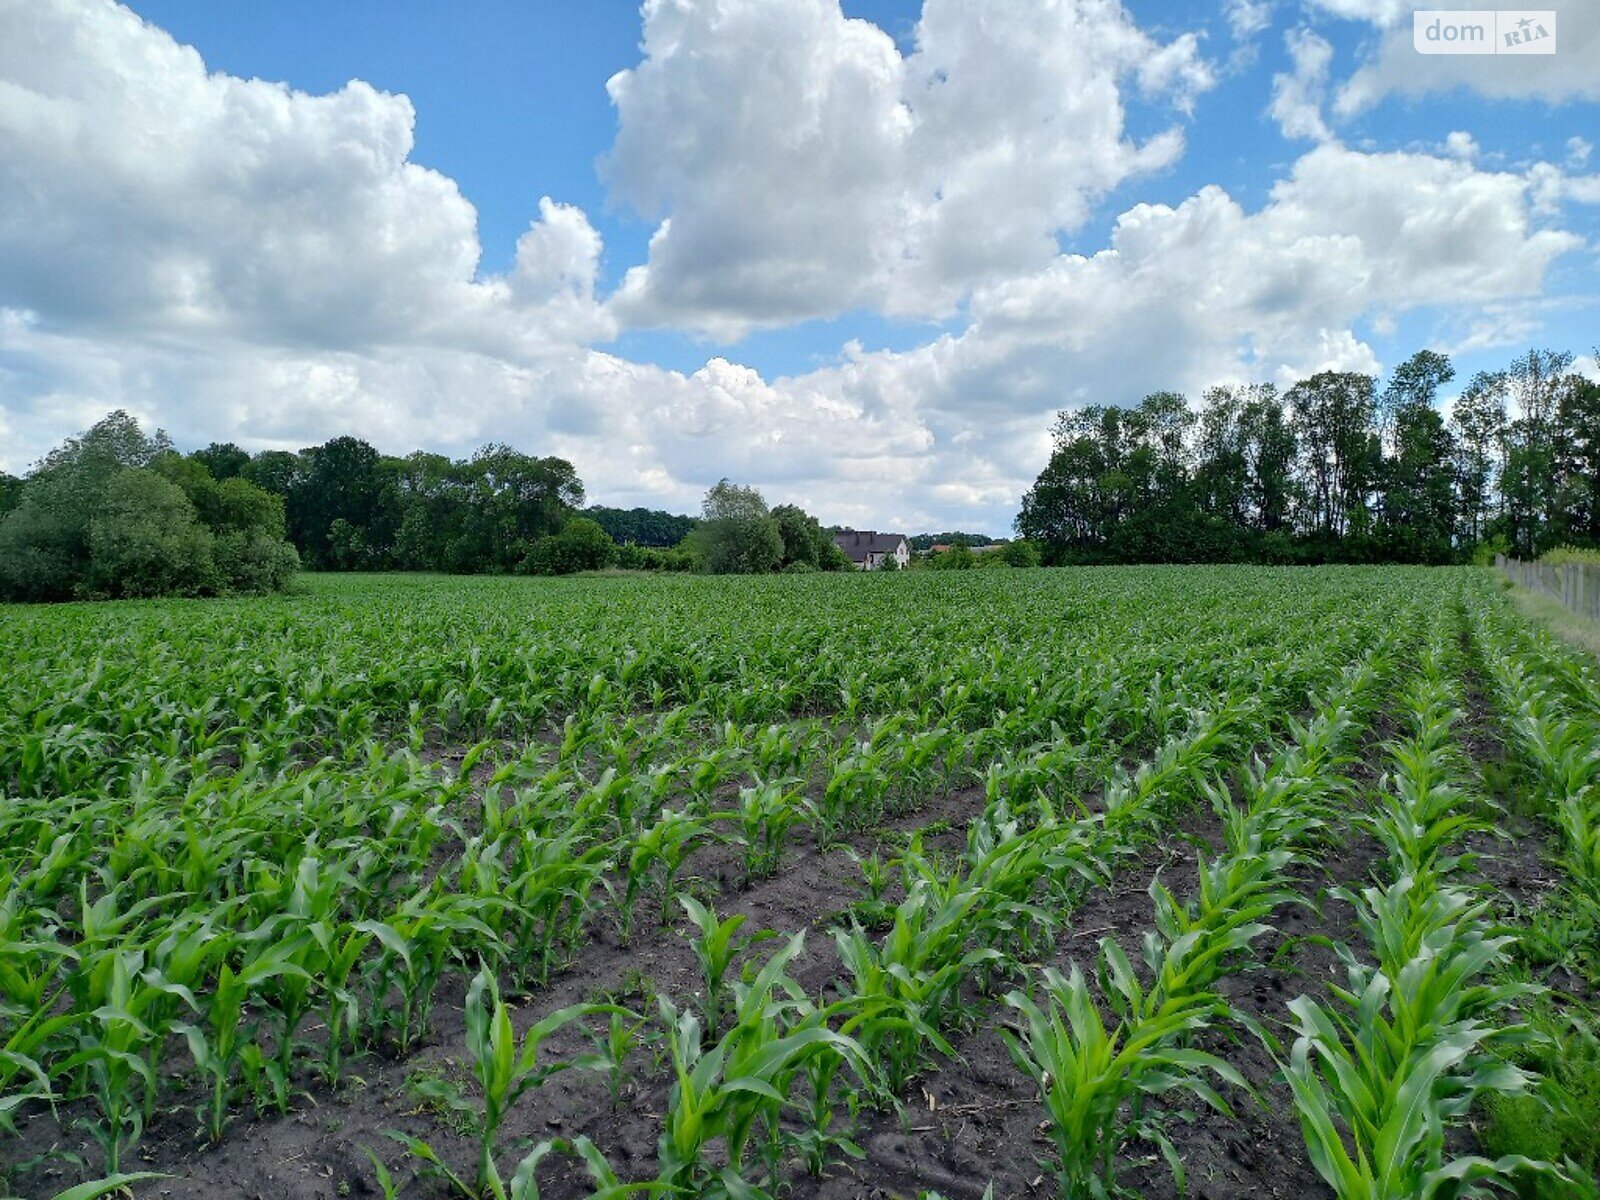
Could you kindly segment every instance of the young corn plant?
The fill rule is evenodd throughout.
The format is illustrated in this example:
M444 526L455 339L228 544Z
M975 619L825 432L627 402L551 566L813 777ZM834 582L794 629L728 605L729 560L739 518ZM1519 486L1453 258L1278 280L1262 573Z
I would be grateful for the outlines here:
M611 1106L614 1111L620 1107L622 1092L627 1080L627 1060L645 1041L649 1017L639 1017L620 1009L609 1014L606 1028L603 1034L592 1031L591 1038L606 1075Z
M665 1194L667 1190L653 1182L623 1183L609 1162L589 1138L581 1136L571 1140L557 1139L539 1143L521 1161L509 1185L507 1200L539 1200L541 1195L536 1176L539 1163L552 1152L558 1152L579 1158L595 1187L588 1194L588 1200L623 1200L631 1196Z
M63 1063L63 1070L84 1069L99 1119L86 1122L90 1133L102 1149L106 1173L118 1174L123 1150L139 1139L144 1127L144 1107L159 1083L149 1060L151 1042L166 1039L167 1027L150 1027L144 1019L163 999L176 994L194 1011L200 1006L188 989L166 983L156 972L144 968L143 953L138 951L112 951L107 954L109 970L101 1002L77 1028L79 1050Z
M1551 711L1552 706L1525 701L1523 712L1512 727L1540 776L1551 802L1553 819L1563 835L1566 863L1574 879L1594 898L1600 901L1600 751L1594 745L1594 725L1562 718Z
M1401 1013L1383 1014L1395 993L1384 973L1372 972L1359 992L1341 993L1342 1007L1328 1010L1305 996L1290 1003L1300 1027L1285 1072L1314 1167L1341 1200L1391 1200L1480 1194L1489 1186L1513 1191L1517 1174L1552 1170L1518 1155L1491 1160L1476 1156L1447 1157L1445 1132L1452 1117L1461 1117L1480 1093L1516 1094L1526 1089L1529 1080L1518 1070L1481 1051L1496 1027L1476 1020L1447 1022L1425 1039L1406 1038Z
M466 1038L481 1107L463 1101L461 1107L474 1118L478 1143L477 1168L471 1185L450 1170L433 1148L415 1138L397 1135L413 1154L436 1167L459 1193L474 1200L510 1200L511 1194L496 1164L499 1130L507 1112L526 1091L541 1086L553 1074L572 1068L605 1069L608 1065L599 1055L582 1055L573 1059L541 1064L540 1051L544 1042L558 1030L576 1020L598 1014L627 1014L616 1006L599 1004L576 1004L551 1013L529 1028L519 1041L492 970L484 966L470 985L465 1006Z
M621 902L621 940L625 946L631 938L635 908L641 892L653 876L658 876L661 894L660 925L668 925L676 890L676 879L682 865L692 851L715 834L707 820L665 807L654 824L640 833L629 854L624 891Z
M275 1009L279 1019L276 1035L276 1060L272 1074L281 1111L287 1111L287 1088L292 1079L299 1029L329 985L324 980L347 977L370 934L350 930L342 917L347 888L354 886L351 876L343 869L327 869L316 855L308 854L276 880L275 898L282 906L242 940L246 942L278 942L283 948L280 960L299 969L292 971L275 971L261 979L262 997ZM341 1002L334 996L331 1010L340 1022L339 1030L330 1029L330 1039L336 1042L343 1037L344 1018L338 1012ZM339 963L340 951L348 947L351 934L357 940L357 953ZM331 1051L336 1068L338 1052Z
M765 780L791 780L798 781L815 750L817 731L813 725L769 725L755 737L752 746L753 768L758 777Z
M680 1013L668 998L658 998L674 1077L658 1151L660 1185L666 1190L714 1200L741 1200L762 1195L745 1177L752 1153L764 1159L769 1188L775 1191L783 1144L781 1111L799 1105L794 1096L810 1062L827 1053L843 1057L863 1081L870 1075L862 1050L851 1038L826 1026L824 1014L798 997L799 989L784 975L784 967L803 948L803 932L776 953L748 985L741 986L733 1025L714 1045L705 1038L698 1018L691 1012ZM726 1165L718 1168L711 1155L712 1143L721 1142Z
M51 1063L51 1050L60 1041L70 1041L75 1026L83 1020L82 1015L72 1012L51 1014L49 1007L36 1010L19 1023L0 1047L0 1132L15 1133L14 1114L32 1102L54 1103L57 1098L47 1065Z
M861 883L866 892L866 898L872 906L883 904L885 895L893 881L892 860L886 860L876 852L866 855L859 854L853 848L845 847L845 854L856 864L861 874Z
M372 960L366 974L367 1010L372 1022L370 1037L391 1034L400 1053L408 1052L427 1033L435 990L448 965L469 960L496 961L506 953L504 942L483 918L495 901L453 892L436 879L433 887L406 898L384 923L398 935L396 941L380 943L380 953ZM390 1002L398 992L399 1004Z
M820 801L808 797L803 800L819 849L828 850L850 829L876 825L882 818L884 797L891 781L880 747L869 741L858 743L835 761Z
M877 947L859 928L834 930L839 957L851 979L843 997L830 1008L844 1017L841 1030L855 1038L877 1069L870 1092L872 1104L885 1107L899 1104L899 1096L935 1053L952 1058L955 1052L930 1015L945 981L922 970L911 971L902 964L885 965Z
M196 1066L207 1081L210 1096L197 1110L201 1126L214 1144L220 1141L226 1128L241 1052L254 1035L243 1023L245 1004L266 980L280 974L302 972L302 968L285 958L288 944L267 945L236 972L227 964L221 965L204 1010L204 1023L179 1023L173 1028L185 1038Z
M1245 1089L1246 1083L1236 1070L1217 1056L1176 1044L1222 1015L1216 1002L1167 1004L1158 1016L1137 1019L1145 1004L1130 966L1114 943L1102 942L1102 979L1110 975L1115 985L1107 990L1123 1019L1108 1029L1077 965L1065 979L1051 967L1043 971L1043 1004L1021 991L1009 992L1005 1001L1022 1016L1021 1029L1001 1031L1016 1064L1036 1082L1047 1111L1055 1153L1055 1171L1062 1200L1105 1199L1117 1194L1116 1169L1118 1155L1131 1139L1141 1136L1155 1140L1181 1177L1175 1151L1155 1123L1144 1118L1143 1101L1150 1096L1184 1091L1226 1114L1231 1110L1207 1080L1209 1074Z
M791 830L804 816L798 793L790 789L799 781L789 777L762 781L740 790L737 812L744 850L744 886L748 888L755 880L769 877L777 871Z
M1052 945L1056 929L1086 888L1103 883L1109 876L1108 865L1092 845L1085 826L1043 821L1024 831L1005 801L988 806L969 829L965 855L967 885L986 894L983 922L988 928L984 939L1001 951L1004 960L1033 958Z
M709 909L691 896L679 896L678 900L699 934L690 942L700 967L705 994L704 1009L706 1033L711 1039L718 1036L729 991L728 973L735 960L752 946L777 937L776 931L763 930L741 937L738 932L748 918L740 913L719 921L714 909Z
M912 847L904 861L907 870L922 872L909 887L906 898L895 908L892 927L871 950L866 960L873 972L881 972L913 998L930 1023L939 1028L955 1028L971 1015L960 994L961 985L970 973L1000 970L1010 962L1005 952L991 943L1001 939L988 935L1006 917L990 908L990 898L982 889L957 876L941 880L932 864L920 858Z
M312 934L322 952L323 968L321 982L325 1005L324 1021L327 1037L321 1071L324 1082L331 1086L339 1083L344 1050L357 1042L360 1026L360 999L355 981L367 947L376 939L390 954L407 950L405 942L393 928L379 921L363 920L333 925L321 924L312 928Z
M1247 954L1253 942L1272 928L1265 922L1278 907L1299 900L1298 895L1278 882L1293 856L1286 850L1225 856L1200 866L1198 896L1191 905L1181 904L1158 879L1151 883L1155 928L1144 935L1141 954L1153 977L1141 1015L1158 1015L1168 1003L1184 1004L1207 998L1214 983L1231 968L1232 961Z
M561 836L543 837L527 832L518 841L517 861L507 897L514 904L513 961L519 982L533 981L542 986L547 983L560 955L571 955L581 934L585 918L596 906L594 894L612 857L611 845L604 843L583 847L580 833L573 828Z
M866 1154L850 1136L835 1129L837 1103L834 1097L843 1071L848 1065L855 1075L854 1085L843 1090L848 1117L852 1122L858 1117L863 1100L879 1084L873 1076L863 1075L869 1061L862 1047L862 1060L854 1060L836 1049L825 1047L805 1061L804 1072L809 1102L803 1113L804 1126L788 1137L807 1172L819 1179L830 1158L841 1156L862 1160ZM839 1027L841 1034L850 1035L849 1021ZM834 1014L832 1010L823 1010L822 1019L827 1020Z

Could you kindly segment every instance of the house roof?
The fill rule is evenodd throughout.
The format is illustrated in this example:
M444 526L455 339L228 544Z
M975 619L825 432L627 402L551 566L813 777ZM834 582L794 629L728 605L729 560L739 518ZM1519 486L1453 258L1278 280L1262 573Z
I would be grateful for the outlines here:
M847 529L834 534L835 544L854 561L863 562L872 554L893 554L906 538L902 534Z

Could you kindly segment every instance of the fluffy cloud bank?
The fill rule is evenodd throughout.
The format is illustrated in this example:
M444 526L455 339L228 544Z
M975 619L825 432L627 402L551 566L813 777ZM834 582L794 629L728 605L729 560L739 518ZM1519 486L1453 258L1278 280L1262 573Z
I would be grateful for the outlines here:
M1160 388L1198 389L1211 382L1274 377L1284 381L1321 369L1377 369L1376 355L1351 330L1363 318L1442 304L1466 311L1499 299L1537 295L1550 262L1583 243L1575 235L1533 227L1527 177L1479 171L1460 161L1417 154L1366 154L1327 144L1302 157L1260 210L1248 213L1221 188L1207 187L1178 206L1138 205L1118 218L1108 249L1090 257L1062 255L1041 270L978 292L968 330L921 350L877 357L853 369L910 380L929 410L979 421L986 415L1035 418L1066 405L1099 399L1127 402Z
M1140 141L1126 134L1124 97L1138 92L1181 104L1210 81L1193 38L1152 39L1110 0L1008 6L929 0L911 54L823 0L660 0L645 9L645 60L612 83L622 125L607 169L620 197L664 216L648 257L610 298L595 293L601 238L580 209L544 200L503 276L481 272L475 211L450 179L411 163L411 103L356 82L326 97L208 72L197 54L108 0L0 3L0 466L13 471L117 404L169 429L187 446L215 439L293 448L353 430L391 452L423 446L457 454L491 438L573 459L597 500L687 508L721 474L751 481L830 520L921 528L1004 527L1046 455L1049 412L1087 399L1129 403L1148 390L1377 363L1359 323L1426 305L1473 315L1538 297L1551 262L1580 243L1539 218L1589 194L1591 177L1485 172L1465 156L1362 153L1330 141L1302 156L1255 208L1211 186L1174 205L1128 206L1099 254L1061 255L1055 233L1081 225L1110 187L1172 160L1182 142L1173 127ZM846 347L834 366L774 380L720 356L693 373L672 371L594 350L624 320L723 332L857 307L890 313L942 312L957 303L967 317L962 330L900 354Z
M1184 106L1212 80L1192 33L1161 44L1137 28L1118 0L1053 0L997 5L984 0L927 0L908 57L877 26L842 16L837 0L648 0L644 7L644 62L609 82L620 128L605 170L617 194L660 222L646 264L632 270L613 305L628 322L692 327L729 338L754 325L780 324L864 308L900 315L943 316L974 286L1048 261L1058 232L1082 225L1096 200L1130 177L1166 166L1182 151L1182 131L1175 125L1138 142L1125 130L1124 85Z
M469 341L507 351L603 334L610 326L592 295L598 240L578 210L547 204L519 248L516 268L508 279L479 279L476 212L451 179L410 162L415 117L410 101L355 82L328 96L309 96L278 84L208 73L199 55L124 9L99 0L0 5L0 300L72 327L196 337L230 336L281 345L327 348Z

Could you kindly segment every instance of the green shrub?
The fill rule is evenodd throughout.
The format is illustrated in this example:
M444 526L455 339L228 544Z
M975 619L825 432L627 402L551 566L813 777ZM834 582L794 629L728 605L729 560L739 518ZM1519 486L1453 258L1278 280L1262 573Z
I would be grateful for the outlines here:
M90 561L87 585L88 593L118 597L151 597L165 595L197 595L216 590L219 584L213 553L213 535L199 523L195 508L181 488L149 469L136 468L123 471L109 482L100 508L91 522L89 538Z
M752 487L741 487L724 478L708 491L703 504L700 525L684 539L684 545L700 560L701 568L713 574L764 574L779 569L784 559L785 545L778 521L773 518L759 491Z
M931 569L942 570L959 570L972 569L977 565L976 558L965 544L956 544L947 551L938 552L931 555L927 563Z
M298 566L297 554L285 540L284 500L239 477L218 483L204 463L175 454L163 432L147 438L130 415L118 411L50 453L25 480L8 489L7 500L15 505L0 523L0 600L51 601L78 598L208 594L226 590L265 591L285 587Z
M618 560L618 548L601 526L593 520L579 517L569 520L557 534L541 539L524 558L521 569L526 573L544 575L564 575L582 571L604 569Z
M82 542L77 521L69 514L39 504L25 502L0 521L0 599L20 601L46 601L71 599L86 562L86 548L79 549Z
M1021 568L1036 567L1040 565L1040 555L1036 545L1024 539L1009 542L998 555L1010 566Z
M293 546L258 529L250 532L228 532L215 537L213 554L218 576L223 586L230 591L245 593L265 593L285 590L300 566L299 557Z
M1496 555L1510 555L1509 541L1502 535L1478 543L1473 552L1473 564L1484 566L1493 566Z

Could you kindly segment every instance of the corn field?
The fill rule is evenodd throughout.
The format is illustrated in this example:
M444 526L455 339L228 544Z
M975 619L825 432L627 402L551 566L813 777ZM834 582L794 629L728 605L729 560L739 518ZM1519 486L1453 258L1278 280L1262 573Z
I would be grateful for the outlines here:
M291 597L0 609L0 1196L237 1198L927 1197L1308 1195L1368 1200L1489 1195L1592 1197L1600 1103L1600 666L1523 621L1486 569L1232 567L731 578L488 579L315 577Z

